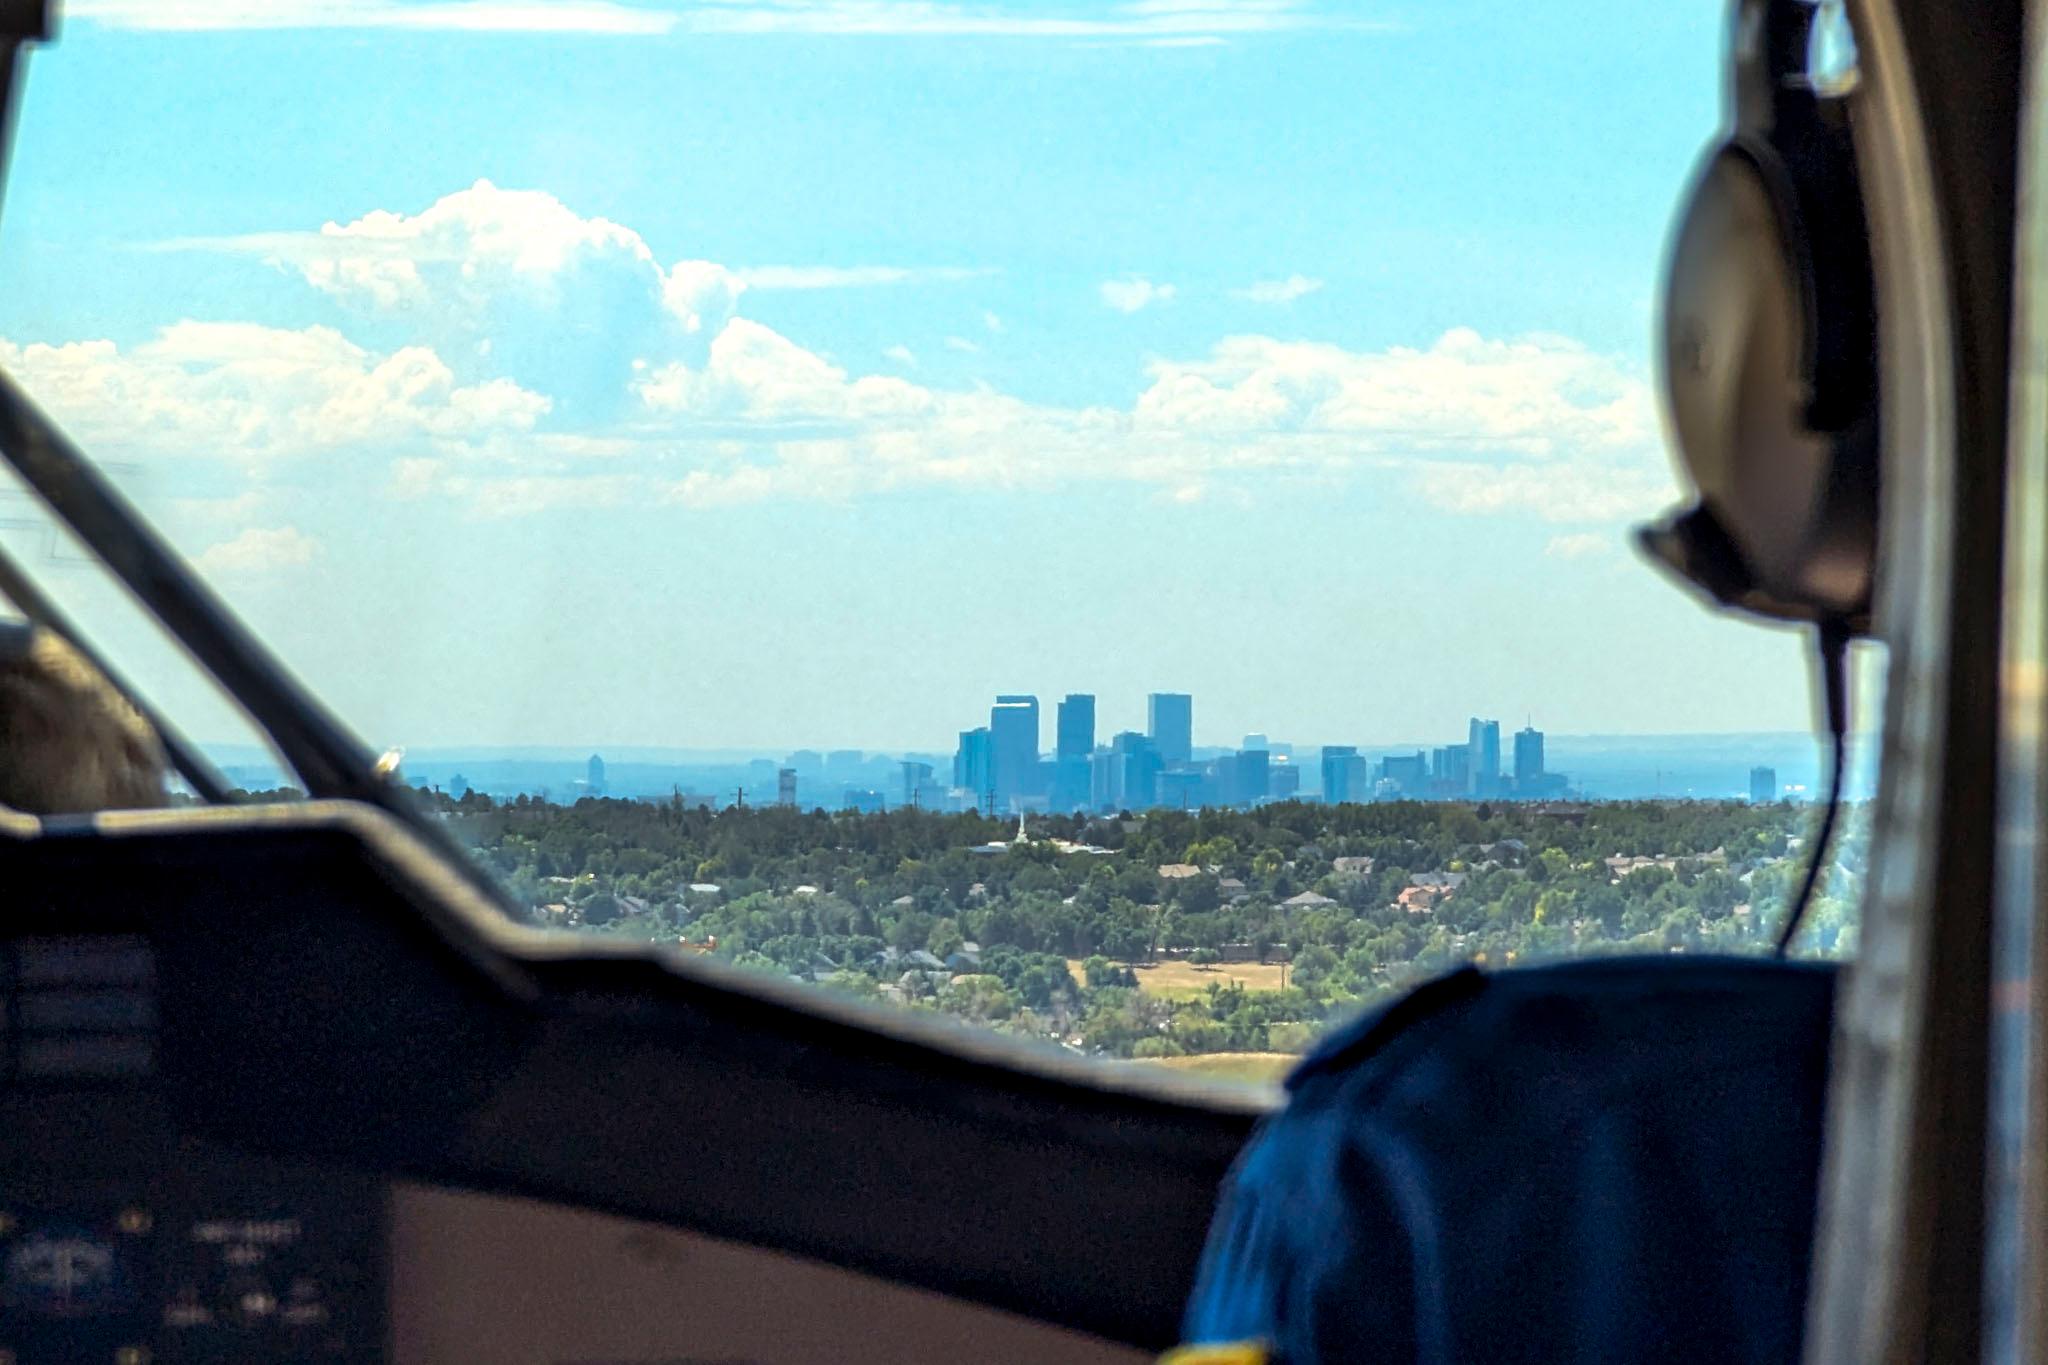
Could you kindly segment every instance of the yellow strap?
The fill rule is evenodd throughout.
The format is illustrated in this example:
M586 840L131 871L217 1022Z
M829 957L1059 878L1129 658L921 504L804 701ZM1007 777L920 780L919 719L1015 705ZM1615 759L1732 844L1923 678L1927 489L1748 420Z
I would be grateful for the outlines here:
M1267 1365L1271 1358L1267 1344L1259 1339L1234 1342L1184 1345L1168 1352L1158 1360L1157 1365Z

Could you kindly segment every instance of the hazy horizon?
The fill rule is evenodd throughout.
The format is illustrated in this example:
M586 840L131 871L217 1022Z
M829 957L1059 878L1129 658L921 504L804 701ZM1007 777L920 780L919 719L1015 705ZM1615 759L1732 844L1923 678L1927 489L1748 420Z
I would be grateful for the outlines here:
M691 746L552 743L524 744L444 744L401 746L408 758L440 760L471 755L499 759L581 762L593 755L628 762L742 762L766 758L782 758L805 750L819 754L856 750L867 755L891 756L952 754L956 744L859 746L816 742L796 744ZM1588 745L1607 741L1625 745L1706 743L1719 744L1739 741L1823 743L1823 737L1810 731L1772 730L1764 731L1604 733L1573 734L1544 731L1546 744ZM1363 753L1402 752L1464 742L1462 736L1387 740L1329 738L1327 744L1355 745ZM268 751L265 746L245 740L199 741L202 751L217 761L240 762ZM1325 739L1303 739L1268 731L1269 741L1309 752L1323 747ZM1234 752L1241 744L1197 739L1193 747L1199 751ZM1855 740L1865 742L1881 737L1875 728L1854 731ZM1041 752L1051 753L1050 733ZM1108 735L1098 735L1098 746L1107 742ZM1503 720L1503 735L1511 733Z

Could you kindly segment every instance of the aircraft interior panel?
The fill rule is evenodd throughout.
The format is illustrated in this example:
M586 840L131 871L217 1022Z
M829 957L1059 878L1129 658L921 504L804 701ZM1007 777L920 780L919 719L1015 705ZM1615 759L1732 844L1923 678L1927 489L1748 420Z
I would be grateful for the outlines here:
M1024 1066L991 1073L967 1042L916 1030L859 1028L637 950L592 954L498 920L376 814L339 803L211 817L121 816L0 829L0 882L10 889L0 944L0 1119L17 1140L0 1146L0 1347L0 1361L601 1360L1119 1359L1170 1340L1215 1189L1259 1109L1251 1100L1198 1106L1136 1078L1121 1086ZM968 1072L999 1076L1001 1084L961 1085Z
M649 1224L539 1203L400 1184L392 1194L392 1359L402 1365L488 1360L509 1365L551 1365L564 1361L633 1365L672 1365L683 1360L788 1365L898 1365L902 1362L1070 1362L1074 1365L1133 1365L1152 1358L1147 1352L818 1263ZM1036 1253L1057 1266L1062 1248L1046 1245Z

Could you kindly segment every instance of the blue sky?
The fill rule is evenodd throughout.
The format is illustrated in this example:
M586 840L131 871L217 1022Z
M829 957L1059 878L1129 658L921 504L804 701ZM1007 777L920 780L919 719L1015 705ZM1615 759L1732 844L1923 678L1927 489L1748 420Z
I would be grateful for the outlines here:
M1649 379L1653 298L1670 207L1718 119L1719 5L1388 5L1310 0L1158 0L1111 6L744 0L688 5L80 0L31 67L0 239L0 359L93 451L293 665L374 743L941 747L1000 691L1097 691L1104 731L1140 724L1147 690L1193 691L1202 743L1259 731L1307 742L1455 738L1472 712L1574 733L1795 729L1811 718L1799 641L1700 612L1632 557L1625 528L1676 498ZM221 712L124 633L134 663L197 734L226 738ZM46 565L84 615L109 609L83 573Z

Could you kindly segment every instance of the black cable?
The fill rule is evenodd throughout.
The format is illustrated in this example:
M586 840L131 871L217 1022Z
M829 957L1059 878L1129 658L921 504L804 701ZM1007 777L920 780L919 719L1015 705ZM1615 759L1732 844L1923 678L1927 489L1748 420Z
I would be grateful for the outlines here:
M1837 617L1827 617L1819 623L1817 643L1827 725L1831 746L1831 767L1827 805L1813 845L1802 884L1779 934L1775 955L1785 957L1801 925L1827 857L1841 799L1846 761L1847 700L1846 660L1850 631L1846 622Z

